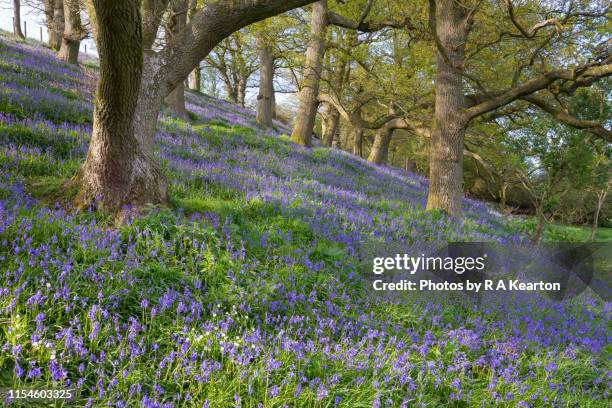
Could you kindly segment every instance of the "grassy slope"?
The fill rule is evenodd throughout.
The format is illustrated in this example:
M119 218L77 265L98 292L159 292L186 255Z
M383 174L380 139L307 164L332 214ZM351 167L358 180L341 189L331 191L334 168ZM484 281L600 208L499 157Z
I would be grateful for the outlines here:
M91 113L90 93L95 79L55 61L50 54L35 47L19 46L0 38L0 174L0 269L5 272L0 280L0 385L64 383L79 387L80 395L76 405L151 406L164 402L180 406L255 406L393 406L421 404L425 406L550 406L604 406L610 388L607 363L609 305L557 303L541 299L486 306L438 302L414 298L398 304L371 298L363 291L356 258L362 242L409 245L419 241L472 240L520 241L522 222L501 218L480 202L465 200L467 219L459 225L440 214L423 212L427 180L398 170L376 168L345 154L325 149L302 150L275 132L269 135L256 128L250 114L222 102L191 94L192 109L194 122L189 124L164 116L157 137L160 157L171 183L172 209L158 209L126 226L114 228L105 215L96 212L73 215L37 202L31 196L46 196L77 169L86 151Z

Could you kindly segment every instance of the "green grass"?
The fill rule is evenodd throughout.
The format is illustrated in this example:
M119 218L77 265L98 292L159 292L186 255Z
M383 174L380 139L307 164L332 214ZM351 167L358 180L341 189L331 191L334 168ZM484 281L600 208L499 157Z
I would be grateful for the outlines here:
M566 225L554 223L546 223L545 230L543 236L543 242L588 242L591 232L591 228L586 226L582 226ZM599 227L596 232L594 242L608 242L612 241L612 228L603 227ZM522 228L528 235L532 236L536 227L536 222L535 218L529 218L523 223Z

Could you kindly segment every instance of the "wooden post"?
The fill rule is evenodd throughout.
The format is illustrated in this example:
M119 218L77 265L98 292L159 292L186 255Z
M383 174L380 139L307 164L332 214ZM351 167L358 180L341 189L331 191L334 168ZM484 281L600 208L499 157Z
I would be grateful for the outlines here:
M40 41L42 44L43 40L43 30L42 26L39 27L40 33Z
M28 22L24 21L24 35L27 40L27 23Z
M85 42L84 47L84 54L87 54L87 45Z

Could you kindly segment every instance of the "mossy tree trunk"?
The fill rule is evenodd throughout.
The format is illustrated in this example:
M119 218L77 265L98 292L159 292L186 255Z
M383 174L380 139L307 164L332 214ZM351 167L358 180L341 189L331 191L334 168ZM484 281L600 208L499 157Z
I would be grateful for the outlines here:
M187 20L187 10L188 4L186 0L173 0L170 3L167 19L166 34L170 39L177 34L186 26ZM166 106L167 105L175 115L185 120L189 119L185 105L184 86L184 82L181 80L165 99Z
M163 203L167 202L166 181L156 161L140 148L140 143L135 134L135 113L138 100L143 64L141 21L139 1L90 0L90 15L93 19L94 37L101 57L98 83L96 93L92 136L85 162L73 180L81 188L76 202L86 205L95 204L107 211L116 212L128 204L139 205L147 203Z
M327 27L329 23L327 16L327 0L321 0L313 4L311 19L311 35L307 49L306 56L306 63L302 87L299 96L299 105L293 131L291 136L291 140L303 146L312 147L312 137L318 104L318 97L321 73L325 51L325 40Z
M201 89L201 70L199 62L196 67L190 73L188 78L187 85L189 89L194 90L199 92ZM189 0L188 2L187 19L187 23L190 23L197 10L197 0Z
M323 115L322 132L322 144L326 146L331 147L335 136L339 129L340 115L337 109L332 105L328 103L325 103L325 114Z
M61 47L62 37L64 30L64 9L63 0L44 0L43 5L44 7L45 21L48 37L48 44L51 49L58 51Z
M79 0L63 0L64 12L64 28L59 53L59 58L68 63L78 65L78 56L82 37L83 39L84 30L81 22L80 13L80 4Z
M380 165L387 164L389 147L394 130L394 128L384 126L377 131L368 157L368 161L374 164Z

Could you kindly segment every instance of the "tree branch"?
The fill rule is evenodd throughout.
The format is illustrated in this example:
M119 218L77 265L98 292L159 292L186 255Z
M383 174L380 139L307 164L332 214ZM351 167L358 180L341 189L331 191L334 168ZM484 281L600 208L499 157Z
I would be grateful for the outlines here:
M181 82L186 78L193 68L197 66L210 52L218 43L229 36L234 32L253 23L314 2L316 0L220 0L207 3L203 8L195 13L186 27L174 36L158 54L147 62L153 72L153 80L159 84L161 97L166 96Z
M568 113L561 109L557 108L542 98L533 95L530 95L520 98L548 113L560 122L575 128L584 130L600 138L609 142L612 142L612 132L604 127L599 123L595 121L585 120L580 119Z
M404 28L413 29L414 27L408 17L404 17L403 20L392 20L370 21L364 21L365 18L363 13L359 21L355 21L334 12L329 11L328 16L330 24L349 29L351 29L363 32L374 32L379 31L385 28Z
M597 79L612 75L612 64L608 63L601 64L598 62L584 65L578 68L574 68L552 71L545 73L539 77L527 81L520 85L513 87L490 98L485 99L478 103L464 110L465 119L469 120L503 106L548 87L558 80L564 80L573 82L577 84L585 84L582 86L588 86ZM611 59L608 57L605 62Z

